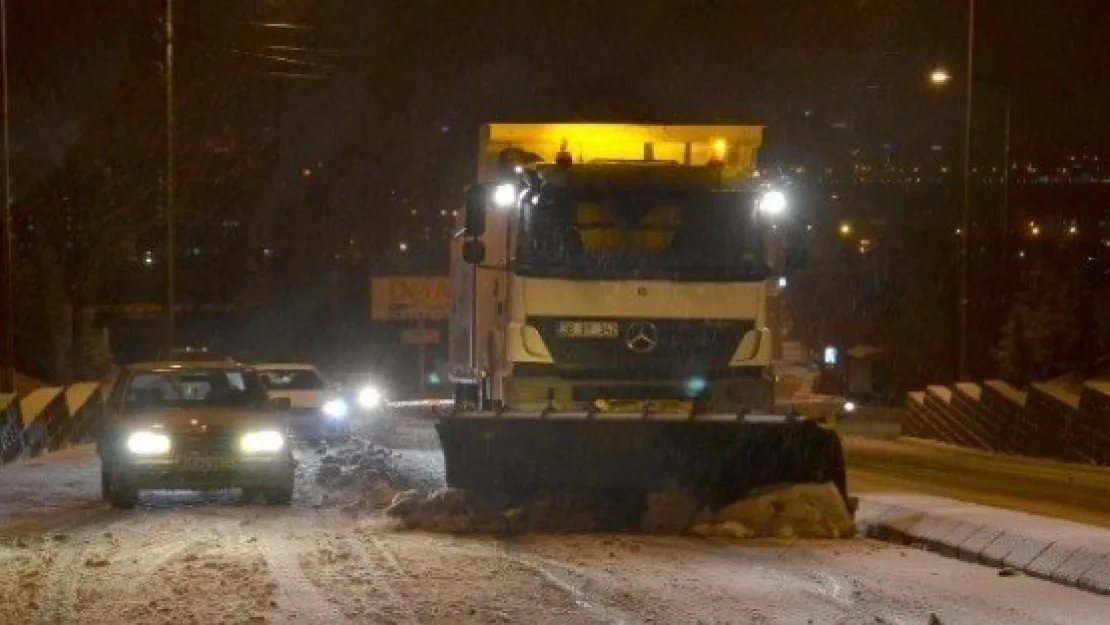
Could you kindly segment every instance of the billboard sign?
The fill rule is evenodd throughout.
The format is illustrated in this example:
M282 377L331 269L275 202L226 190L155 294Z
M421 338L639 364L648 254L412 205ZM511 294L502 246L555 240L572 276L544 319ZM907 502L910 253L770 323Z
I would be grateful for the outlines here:
M448 277L389 277L387 278L373 278L371 288L372 318L377 321L400 321L445 320L449 317L451 305L450 283Z

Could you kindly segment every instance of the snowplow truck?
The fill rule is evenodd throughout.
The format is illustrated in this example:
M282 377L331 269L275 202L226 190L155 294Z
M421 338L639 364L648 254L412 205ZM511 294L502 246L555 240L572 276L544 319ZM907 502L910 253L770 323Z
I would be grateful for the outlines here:
M834 482L847 501L844 455L836 433L792 411L774 415L771 330L768 326L768 293L785 273L804 265L804 249L793 241L788 192L767 183L754 168L763 128L744 126L671 126L595 124L487 124L481 132L477 180L469 187L452 246L453 299L449 339L455 398L452 411L436 420L450 486L519 496L557 490L644 494L677 485L715 509L769 485Z

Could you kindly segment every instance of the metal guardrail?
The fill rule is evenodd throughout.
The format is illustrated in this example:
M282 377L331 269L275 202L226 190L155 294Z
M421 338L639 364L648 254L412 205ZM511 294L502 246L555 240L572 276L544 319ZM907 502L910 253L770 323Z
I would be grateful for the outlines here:
M11 395L0 395L0 465L24 456L34 456L84 443L89 442L91 427L102 415L101 393L103 386L98 382L83 382L63 387L49 387L37 389L23 396Z

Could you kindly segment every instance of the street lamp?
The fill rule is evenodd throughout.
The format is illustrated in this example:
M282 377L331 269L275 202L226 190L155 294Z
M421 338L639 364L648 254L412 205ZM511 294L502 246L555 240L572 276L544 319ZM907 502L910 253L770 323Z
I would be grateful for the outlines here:
M165 100L165 145L164 230L164 336L163 340L165 353L170 353L174 347L175 339L176 275L176 233L174 205L175 183L174 175L175 123L174 114L173 67L174 55L173 0L165 0L165 74L164 78Z
M1012 93L1009 86L993 84L989 85L1003 94L1004 116L1002 202L1001 216L1002 242L1002 271L1008 276L1010 227L1010 190L1012 139ZM972 92L974 83L969 72L965 106L964 185L964 194L960 227L957 232L969 233L972 134ZM967 343L968 269L970 261L968 250L968 236L963 236L961 245L959 310L960 314L960 354L957 374L961 379L966 375ZM951 82L951 75L944 69L936 69L929 73L929 83L941 89ZM969 32L969 42L973 42L973 35ZM969 51L969 71L972 62Z
M0 345L0 392L14 393L15 354L14 283L14 242L10 184L10 146L7 47L8 42L7 27L6 0L0 0L0 67L2 86L0 94L2 98L2 169L0 175L0 200L3 204L2 209L2 242L4 250L2 283L3 287L0 296L3 300L3 308L0 317L0 333L2 333L2 345Z

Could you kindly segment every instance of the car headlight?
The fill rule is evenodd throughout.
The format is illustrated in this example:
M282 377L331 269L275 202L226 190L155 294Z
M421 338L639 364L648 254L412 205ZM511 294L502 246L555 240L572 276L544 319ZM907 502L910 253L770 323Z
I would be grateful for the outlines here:
M377 407L381 404L383 397L381 393L377 388L370 386L362 388L358 395L358 401L360 406L364 409L372 409Z
M338 399L331 399L324 404L322 410L327 416L334 418L342 418L347 416L348 412L348 407L345 401Z
M131 433L126 442L127 450L131 453L137 455L158 455L170 453L171 445L170 438L166 435L143 431Z
M284 437L280 432L273 430L265 430L245 433L240 440L240 447L243 452L248 454L257 453L276 452L281 450L284 446Z
M759 198L758 205L760 212L769 217L777 217L781 216L787 211L788 203L786 195L782 191L772 190L766 192Z

